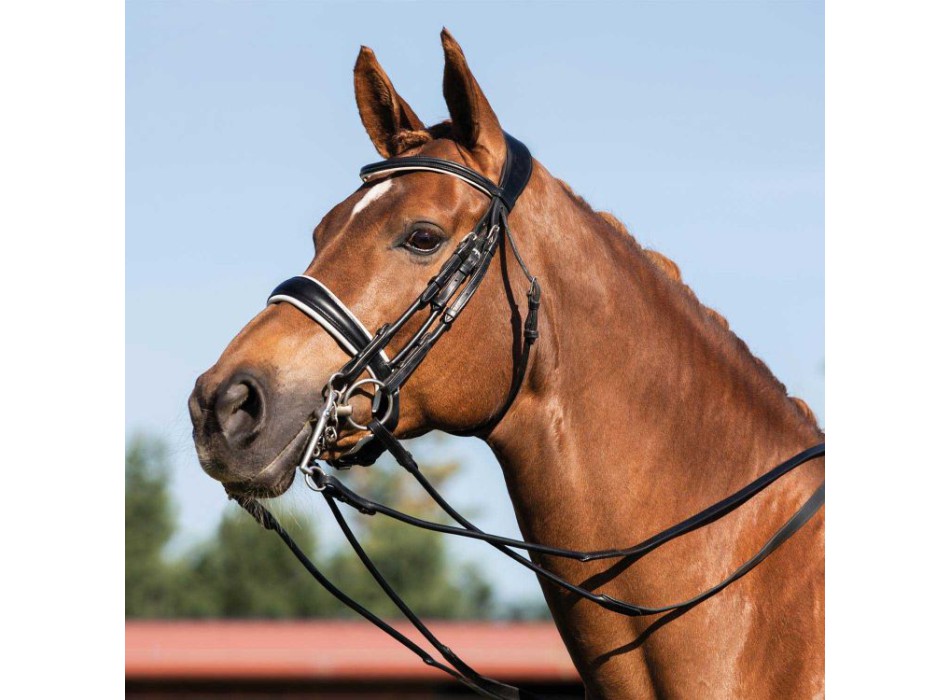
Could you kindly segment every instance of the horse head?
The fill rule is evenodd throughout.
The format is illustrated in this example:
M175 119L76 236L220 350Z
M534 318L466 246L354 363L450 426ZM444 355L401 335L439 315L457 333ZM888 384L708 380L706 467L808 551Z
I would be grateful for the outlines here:
M197 451L203 468L234 494L277 495L288 488L308 441L327 381L350 359L354 349L320 328L293 303L271 303L235 336L214 366L199 377L189 402ZM313 232L314 255L303 274L318 284L370 332L398 318L484 217L488 197L458 178L422 169L369 180L328 212ZM503 239L499 243L500 264L490 266L461 323L443 337L400 392L398 437L412 437L434 429L468 435L488 428L508 400L520 347L524 279L516 281L509 273L510 258ZM362 47L353 73L359 115L374 146L383 158L429 157L462 165L497 183L506 162L506 136L454 38L443 29L442 40L445 57L443 90L451 120L427 128L397 91L370 49ZM353 404L354 420L321 455L328 460L338 459L366 439L365 425L371 411L367 388ZM384 350L392 353L414 337L424 320L414 318L397 332Z

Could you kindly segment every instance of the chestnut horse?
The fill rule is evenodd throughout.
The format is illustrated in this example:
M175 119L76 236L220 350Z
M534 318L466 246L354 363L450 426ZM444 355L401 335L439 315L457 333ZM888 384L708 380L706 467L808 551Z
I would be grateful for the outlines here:
M614 217L593 210L538 162L509 220L522 256L544 286L539 333L520 391L502 416L520 352L527 284L505 240L468 310L402 389L398 437L413 437L435 429L485 439L499 460L524 539L583 551L626 546L685 518L743 486L771 466L824 439L808 406L788 396L784 387L730 330L722 317L701 305L669 259L641 247ZM823 696L824 514L822 510L760 567L698 606L659 617L623 617L541 581L544 595L590 698L809 697ZM196 447L203 468L235 495L276 496L288 488L303 453L313 414L327 380L350 356L291 304L272 304L251 320L198 382L190 401ZM371 330L400 315L482 214L486 198L465 183L440 173L415 172L365 185L330 211L313 232L315 255L304 273L320 280ZM767 540L824 480L824 459L812 461L711 526L694 531L632 565L531 556L561 577L620 599L655 605L686 598L726 577ZM396 91L371 50L362 47L355 68L355 88L360 117L376 149L385 157L424 155L463 163L497 183L506 154L503 130L455 40L444 30L444 93L451 121L428 128ZM366 433L349 428L324 457L332 460ZM410 325L392 343L397 348L414 333Z

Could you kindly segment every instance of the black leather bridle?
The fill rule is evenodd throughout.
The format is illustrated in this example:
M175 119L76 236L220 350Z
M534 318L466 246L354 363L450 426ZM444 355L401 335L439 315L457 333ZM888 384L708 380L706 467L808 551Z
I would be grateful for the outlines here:
M270 296L267 303L290 303L319 324L352 358L326 382L323 405L314 415L312 432L299 467L310 487L322 494L352 548L377 583L422 635L441 653L444 663L336 587L299 548L271 513L255 499L242 499L240 504L266 528L274 530L313 576L332 595L418 655L426 664L443 670L483 696L507 700L534 696L518 688L484 677L469 667L433 634L387 582L358 541L339 509L338 501L368 515L378 514L424 529L485 541L512 559L559 586L610 611L629 616L642 616L687 609L714 595L753 569L803 526L824 504L824 482L789 520L753 556L721 582L681 603L653 607L631 604L571 583L514 550L518 549L585 562L618 558L628 565L678 537L718 520L800 465L825 454L824 442L798 453L727 498L640 543L628 548L585 552L532 543L483 532L457 512L424 476L412 456L393 435L399 416L399 390L465 308L483 280L503 237L507 237L517 260L530 285L520 353L507 399L493 421L499 421L516 397L526 373L531 346L537 338L541 287L519 254L506 219L532 175L532 155L522 143L506 134L507 155L498 186L473 169L455 162L423 156L393 158L363 167L359 173L364 181L409 172L428 171L452 175L481 191L490 199L486 212L416 299L395 322L382 325L373 336L354 315L321 281L301 275L281 283ZM329 463L337 468L372 464L386 450L459 526L423 520L357 494L321 468L316 458L336 442L341 418L368 433L353 449ZM365 426L354 423L350 401L356 391L373 384L372 419ZM428 316L404 346L390 358L384 350L410 319L428 309Z
M408 172L428 171L452 175L484 193L490 200L486 212L416 299L395 322L382 325L373 338L351 311L321 281L305 276L294 277L280 284L269 297L268 303L290 302L323 327L353 358L331 377L323 392L326 403L320 414L300 468L306 471L313 458L335 442L341 405L346 407L355 390L375 384L373 413L386 428L394 430L399 420L399 390L465 308L482 282L496 252L502 236L507 235L517 259L529 281L528 310L522 333L522 349L513 385L500 417L514 398L523 379L531 346L537 337L537 316L541 294L540 286L517 251L506 218L530 179L533 164L530 152L520 141L506 134L507 156L498 186L474 170L456 162L424 156L394 158L364 166L359 173L364 182ZM371 432L348 452L331 463L336 467L373 464L386 448ZM428 308L428 314L422 325L391 360L384 350L407 323ZM351 425L358 429L367 430L347 416ZM357 380L365 370L372 376L367 379Z

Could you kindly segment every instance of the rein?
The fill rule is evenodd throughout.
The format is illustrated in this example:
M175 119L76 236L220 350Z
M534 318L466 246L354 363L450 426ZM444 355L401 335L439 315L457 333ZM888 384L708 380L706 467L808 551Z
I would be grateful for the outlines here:
M531 176L533 161L527 147L506 133L507 156L498 186L466 165L424 156L393 158L363 167L359 174L364 181L425 170L459 178L491 198L486 212L418 296L395 322L381 326L373 336L348 308L319 280L301 275L281 283L271 294L267 303L290 303L320 325L352 358L329 379L323 391L324 402L312 420L314 427L298 468L310 488L321 493L352 549L383 591L442 657L444 663L336 587L311 561L267 509L253 498L239 499L240 504L263 526L276 532L313 577L334 597L408 648L426 664L442 670L485 697L507 700L535 697L528 692L485 677L468 666L431 632L386 580L356 538L338 506L339 502L368 515L378 514L423 529L484 541L545 579L612 612L632 617L685 610L711 597L752 570L807 523L824 505L824 482L752 557L719 583L683 602L653 607L634 604L573 584L521 554L516 549L586 562L618 558L630 564L676 538L721 519L796 467L825 454L824 443L808 448L771 469L740 490L691 517L635 545L621 549L577 551L485 533L459 514L424 476L412 456L393 435L399 419L399 391L441 337L448 332L482 282L503 236L508 238L517 261L530 284L527 313L521 333L522 347L506 401L490 424L500 421L514 400L525 377L531 347L537 338L541 289L517 249L506 219ZM388 451L457 526L423 520L357 494L320 467L318 457L337 442L341 418L357 430L369 432L349 452L328 463L337 468L371 464ZM372 417L365 426L354 421L350 401L357 390L370 386L376 387L372 401ZM384 350L409 320L428 309L428 314L420 327L391 359Z

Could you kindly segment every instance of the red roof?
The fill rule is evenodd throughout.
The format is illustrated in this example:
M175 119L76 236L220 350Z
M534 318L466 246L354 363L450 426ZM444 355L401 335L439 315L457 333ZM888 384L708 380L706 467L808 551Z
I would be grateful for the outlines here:
M126 621L126 678L132 680L195 679L207 680L218 679L405 680L428 680L445 675L424 665L421 660L384 633L367 623L344 621ZM468 664L486 676L527 681L577 681L578 675L552 623L432 622L430 629ZM408 624L396 624L399 630L418 642L420 635Z

